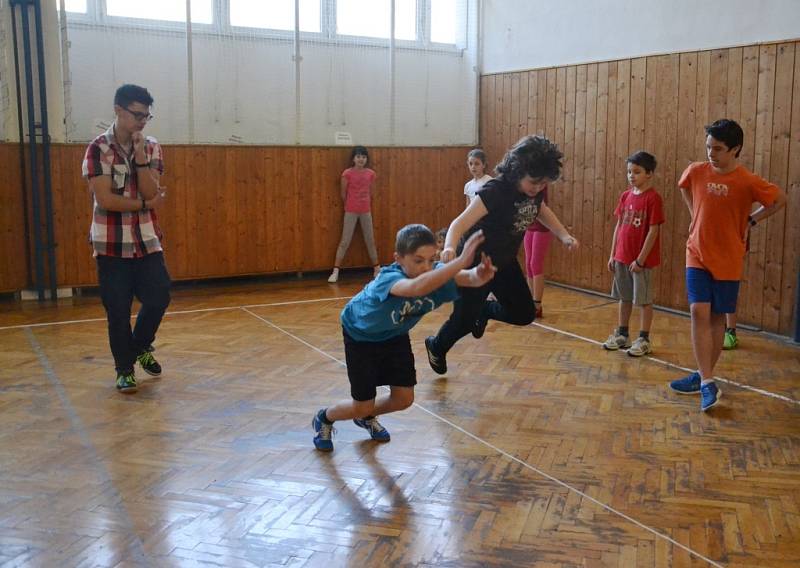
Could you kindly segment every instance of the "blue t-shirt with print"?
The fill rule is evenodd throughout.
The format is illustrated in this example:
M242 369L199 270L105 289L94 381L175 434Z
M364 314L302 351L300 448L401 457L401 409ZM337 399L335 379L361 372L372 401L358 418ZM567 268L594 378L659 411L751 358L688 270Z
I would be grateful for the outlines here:
M341 322L346 333L356 341L373 342L380 342L405 334L418 323L422 316L444 303L456 300L459 295L455 281L452 279L430 294L420 297L403 297L390 295L390 290L395 283L407 277L397 262L380 270L379 275L354 297L350 300L341 313ZM434 270L440 267L443 263L436 263Z

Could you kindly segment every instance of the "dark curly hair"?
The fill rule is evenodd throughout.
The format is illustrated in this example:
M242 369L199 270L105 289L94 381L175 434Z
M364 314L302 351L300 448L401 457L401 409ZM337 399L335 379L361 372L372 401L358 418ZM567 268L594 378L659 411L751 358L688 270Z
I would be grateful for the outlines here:
M495 168L496 175L509 183L516 184L526 176L536 179L547 179L553 181L557 180L560 176L563 154L559 151L558 147L546 138L538 135L534 136L527 136L518 141L512 148L508 150L501 161Z

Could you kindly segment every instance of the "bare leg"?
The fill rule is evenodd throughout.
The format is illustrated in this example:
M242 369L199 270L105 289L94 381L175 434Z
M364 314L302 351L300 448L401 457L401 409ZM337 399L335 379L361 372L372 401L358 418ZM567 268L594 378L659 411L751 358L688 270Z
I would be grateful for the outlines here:
M392 386L390 394L367 401L343 400L333 406L328 407L325 414L329 421L334 421L361 418L368 416L376 416L406 409L414 402L414 388Z
M651 303L640 308L640 331L643 331L649 333L652 323L654 311Z
M540 274L532 277L532 283L533 299L537 302L541 302L543 298L543 294L545 286L545 279L544 274Z
M618 318L618 327L628 327L632 311L632 302L625 302L619 301Z
M712 313L710 303L703 302L701 303L693 303L690 308L691 314L692 344L696 360L701 377L703 383L711 382L713 377L713 371L721 352L724 335L725 314Z

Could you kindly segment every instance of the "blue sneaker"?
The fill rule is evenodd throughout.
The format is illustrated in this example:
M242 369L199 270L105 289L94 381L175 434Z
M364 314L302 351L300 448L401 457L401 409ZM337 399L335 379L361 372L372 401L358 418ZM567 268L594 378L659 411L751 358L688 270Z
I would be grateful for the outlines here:
M693 394L701 391L701 378L699 372L695 372L685 377L671 382L669 386L674 391L681 394Z
M373 440L380 442L390 442L390 434L378 421L375 417L366 417L362 418L353 419L353 422L358 426L367 430Z
M710 383L703 384L700 389L701 395L701 411L707 411L718 403L721 397L721 390L716 386L715 382L708 382Z
M333 451L332 435L335 431L331 423L326 423L322 418L326 409L320 409L314 417L312 421L312 426L316 434L313 440L316 450L328 452Z

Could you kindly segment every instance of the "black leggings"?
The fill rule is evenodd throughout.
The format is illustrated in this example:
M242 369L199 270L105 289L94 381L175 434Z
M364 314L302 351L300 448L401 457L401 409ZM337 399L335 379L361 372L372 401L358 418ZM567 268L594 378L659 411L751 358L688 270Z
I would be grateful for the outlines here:
M521 326L530 324L535 318L535 307L529 287L517 260L499 269L490 282L479 288L459 287L460 298L454 302L453 311L448 321L444 323L434 340L433 351L439 355L445 355L459 339L472 332L478 318L492 319ZM485 301L490 292L494 294L498 301Z

